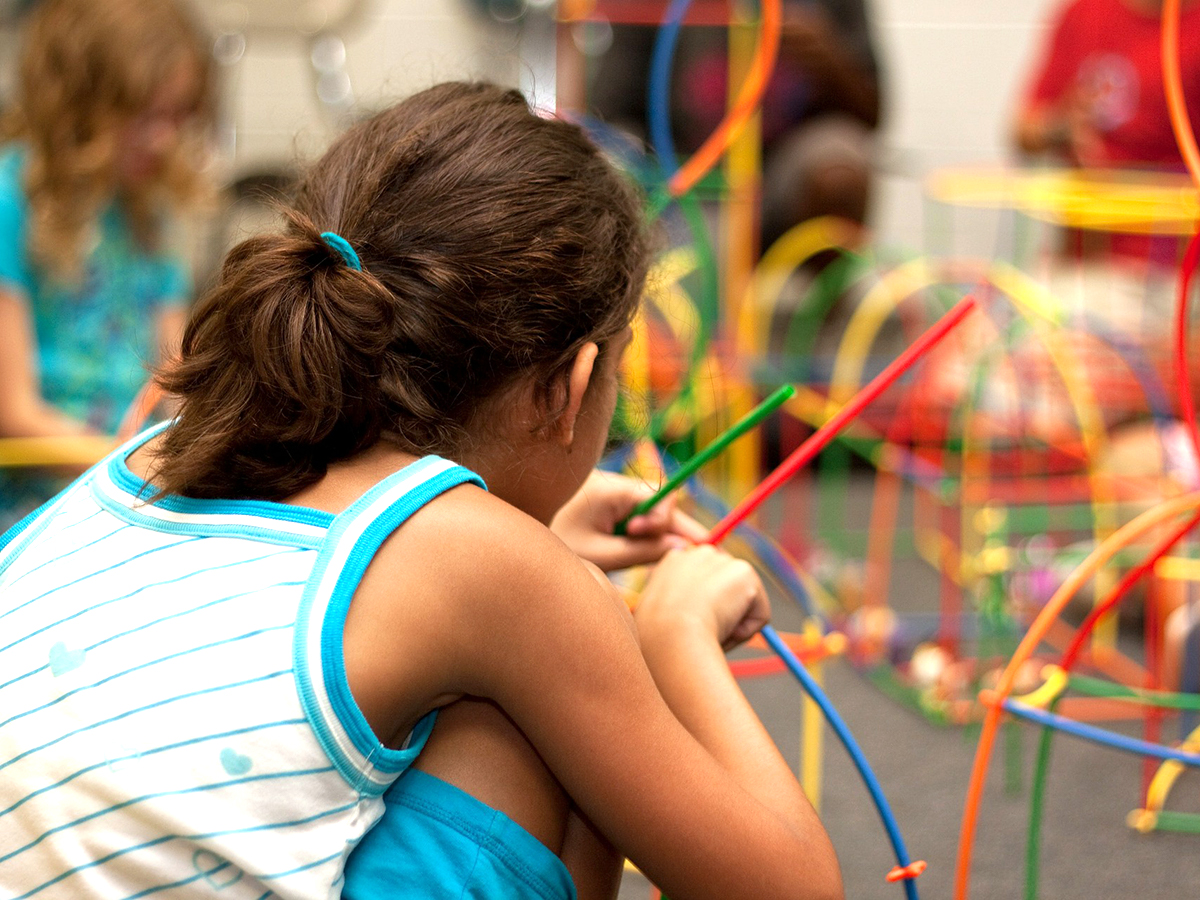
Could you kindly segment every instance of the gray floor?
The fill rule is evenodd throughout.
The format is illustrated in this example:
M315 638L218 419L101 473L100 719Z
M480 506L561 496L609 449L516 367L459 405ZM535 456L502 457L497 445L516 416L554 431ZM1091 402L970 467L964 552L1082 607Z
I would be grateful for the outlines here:
M1051 900L1106 900L1110 898L1193 898L1200 894L1200 836L1163 833L1139 834L1123 824L1126 814L1139 803L1140 762L1131 756L1061 735L1055 741L1048 785L1039 896ZM916 883L923 898L951 898L963 801L976 746L974 731L935 725L887 698L843 662L828 666L826 689L864 751L889 800L911 858L927 860L929 867ZM826 728L825 773L821 814L841 860L848 898L903 897L903 888L885 883L884 876L895 862L880 819L840 744ZM1023 896L1024 859L1035 735L1033 728L1021 727L1023 785L1016 795L1005 792L1003 750L996 748L979 821L972 868L971 896L977 900L1014 900ZM745 690L793 766L799 755L799 689L788 674L746 681ZM1197 776L1189 772L1176 786L1171 799L1179 808L1197 811ZM649 897L646 881L633 873L625 877L621 900Z
M1200 895L1200 836L1159 832L1143 835L1125 826L1126 813L1140 804L1141 760L1121 752L1060 734L1053 745L1041 847L1040 893L1043 900L1108 900L1112 898L1194 898ZM889 800L911 858L927 860L929 869L916 881L921 898L952 898L959 833L965 795L977 741L977 729L935 725L920 714L888 698L845 661L826 665L826 691L863 749ZM1025 850L1037 728L1023 724L1017 728L1017 772L1022 783L1015 792L1005 790L1005 753L999 743L994 751L974 848L969 896L975 900L1018 900L1024 896ZM849 898L904 897L904 890L883 880L895 861L882 824L857 773L831 731L826 727L821 814L839 855ZM744 681L744 689L793 767L799 760L801 691L790 675L781 674ZM1188 771L1171 794L1170 808L1200 812L1200 772ZM651 894L646 880L634 873L625 876L621 900L642 900ZM799 626L799 613L785 603L776 605L776 627L785 631ZM914 593L925 582L913 576ZM1137 726L1114 726L1135 734Z

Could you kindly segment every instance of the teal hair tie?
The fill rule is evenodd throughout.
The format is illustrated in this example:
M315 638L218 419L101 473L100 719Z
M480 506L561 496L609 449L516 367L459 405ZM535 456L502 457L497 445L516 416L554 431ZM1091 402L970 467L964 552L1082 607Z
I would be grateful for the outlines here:
M358 271L362 271L361 260L349 242L343 237L332 231L321 232L320 237L329 247L338 253L349 267Z

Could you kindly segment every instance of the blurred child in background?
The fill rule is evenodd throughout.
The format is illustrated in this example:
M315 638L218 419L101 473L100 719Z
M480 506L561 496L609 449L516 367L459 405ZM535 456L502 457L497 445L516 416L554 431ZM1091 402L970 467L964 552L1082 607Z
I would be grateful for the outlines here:
M175 223L202 195L203 138L213 110L213 73L206 38L172 0L41 0L30 13L23 38L15 101L5 117L0 155L0 437L115 433L153 366L180 334L192 285L188 263L171 242ZM56 491L59 482L45 473L17 475L0 471L0 523L13 521Z

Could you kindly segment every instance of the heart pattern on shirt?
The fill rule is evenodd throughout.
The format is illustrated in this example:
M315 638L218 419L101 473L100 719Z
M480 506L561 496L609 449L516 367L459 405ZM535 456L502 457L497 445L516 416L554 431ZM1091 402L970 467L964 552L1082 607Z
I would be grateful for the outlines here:
M201 849L196 851L193 855L193 865L198 874L202 876L205 882L215 890L220 891L238 882L244 874L241 870L220 856L210 851Z
M247 774L253 766L253 762L250 757L239 753L232 748L226 747L220 752L220 761L222 766L227 773L234 776Z
M68 673L78 668L83 664L86 654L84 649L69 650L63 641L59 641L50 648L49 655L49 665L53 676L58 677Z

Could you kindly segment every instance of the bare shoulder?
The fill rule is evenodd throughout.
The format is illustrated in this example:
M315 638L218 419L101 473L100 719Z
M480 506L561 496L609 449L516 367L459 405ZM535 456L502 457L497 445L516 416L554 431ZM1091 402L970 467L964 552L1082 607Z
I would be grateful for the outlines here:
M453 630L462 615L478 615L478 604L495 603L522 584L564 549L549 530L522 512L471 484L455 487L425 505L386 539L372 560L354 601L380 618L411 622L418 611Z
M600 615L626 612L606 579L578 557L542 523L518 509L474 486L466 485L450 491L418 512L384 544L377 559L377 575L394 583L400 572L411 578L415 562L425 576L427 596L438 597L437 615L442 624L470 642L483 638L499 639L509 629L528 629L534 618L543 629L564 611L599 606Z
M453 488L421 508L382 544L355 593L344 631L344 651L352 692L380 738L406 729L421 713L469 694L490 696L490 668L534 621L545 622L549 611L581 593L605 596L584 565L543 524L469 483Z
M374 563L381 571L409 568L416 559L436 565L438 579L456 592L467 590L464 600L470 601L475 586L493 600L510 585L517 585L543 571L554 570L567 561L582 568L581 564L548 528L525 513L473 485L462 485L447 492L421 509L382 546Z

